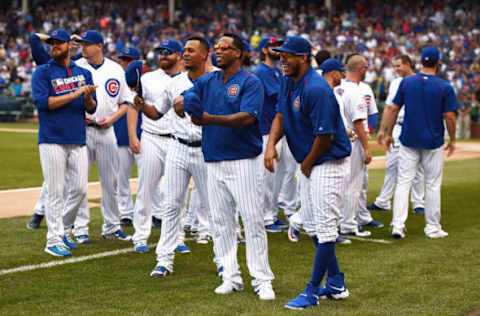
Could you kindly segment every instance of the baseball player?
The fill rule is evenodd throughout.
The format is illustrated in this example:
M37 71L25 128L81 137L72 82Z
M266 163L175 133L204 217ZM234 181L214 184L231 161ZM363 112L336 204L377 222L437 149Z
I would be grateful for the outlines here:
M390 147L386 154L386 171L383 185L380 194L372 204L367 206L367 209L371 211L387 211L391 209L391 202L396 184L398 165L398 154L400 146L399 138L402 127L404 115L404 107L399 112L392 134L394 142ZM386 105L391 107L394 98L398 90L399 85L403 78L413 75L412 63L408 55L398 55L393 62L393 66L397 74L400 76L392 81L389 88L389 92L386 101ZM411 200L415 214L424 214L424 199L423 201L425 183L424 181L423 168L419 166L412 185Z
M247 265L253 278L252 283L261 300L271 300L276 297L270 282L275 278L269 266L267 237L263 217L263 172L261 165L262 139L258 123L261 119L264 91L258 78L242 69L243 46L242 41L236 34L224 34L215 46L217 66L222 70L209 73L199 78L194 87L184 93L184 98L180 98L174 103L176 113L183 116L183 107L195 124L202 125L202 149L207 166L208 180L207 184L209 207L211 213L214 233L213 239L216 256L223 266L223 283L215 289L215 293L224 294L243 290L243 283L238 266L234 208L238 209L243 221L245 232Z
M358 137L358 141L352 142L352 151L351 151L349 184L346 189L342 212L342 218L340 222L340 231L342 235L362 236L362 237L371 235L369 231L360 230L357 220L360 210L361 194L365 171L372 158L368 142L368 126L367 121L368 115L368 111L363 92L359 84L364 77L367 65L367 61L362 56L356 55L348 59L347 68L346 79L342 81L341 85L335 88L335 93L341 97L347 128L353 130Z
M189 181L192 176L199 194L201 203L208 203L206 184L207 184L207 168L201 148L202 128L192 123L189 116L182 118L176 115L172 117L172 138L168 146L168 152L166 156L164 185L165 195L161 234L156 250L157 256L157 264L150 276L155 277L161 277L173 272L173 265L175 250L179 242L183 243L184 233L181 221L181 215L188 190ZM185 91L191 88L198 78L206 73L206 64L209 54L209 44L203 37L191 37L186 42L184 49L184 64L187 70L174 78L165 90L166 97L163 108L158 109L144 104L142 110L148 116L153 119L161 117L161 113L165 113L171 109L175 98ZM209 232L207 225L207 230L198 233L205 236ZM199 209L206 210L206 205L201 205Z
M412 182L420 165L423 167L426 185L425 204L425 215L426 225L423 233L429 238L444 238L449 234L442 230L440 223L441 213L441 186L444 158L444 129L443 119L445 119L450 140L445 147L448 156L452 154L455 149L456 112L458 105L455 93L451 85L436 75L439 65L440 53L437 47L429 46L422 50L421 59L423 67L421 72L402 79L392 105L385 109L385 119L377 136L379 144L385 144L388 149L392 142L392 131L395 121L402 106L406 109L400 139L399 159L403 162L399 165L393 208L392 227L392 237L397 238L404 238L405 223L408 216L408 194Z
M283 222L277 217L278 209L278 197L284 181L292 186L292 189L288 190L289 196L284 197L289 201L295 201L295 189L294 176L297 165L286 143L284 137L277 145L277 150L281 158L281 163L276 168L278 172L272 173L265 171L265 200L264 213L265 227L267 232L281 232L288 224ZM254 72L263 84L264 92L264 100L262 120L259 123L261 132L263 136L263 152L265 152L271 125L275 114L275 108L277 103L278 91L282 72L275 66L279 59L279 54L272 49L279 46L280 42L274 37L268 37L261 40L258 46L260 53L261 62ZM295 206L290 203L290 208L284 208L285 214L291 215L296 211Z
M291 309L303 309L318 304L318 298L332 297L336 299L346 298L349 294L344 281L344 276L339 267L335 252L335 242L338 235L337 227L340 210L341 195L346 184L349 166L348 158L351 148L333 91L325 80L310 66L311 58L311 44L302 37L293 36L285 39L284 44L275 50L280 52L284 72L287 77L281 82L277 115L273 122L265 156L265 167L274 173L274 160L280 160L274 145L285 135L290 148L297 162L301 165L300 185L303 211L301 213L305 229L312 238L316 247L315 260L311 279L306 288L299 296L287 303L285 307ZM319 287L326 271L328 274L325 286Z
M87 70L80 67L70 59L71 42L69 33L64 30L60 29L52 32L49 39L51 60L35 69L32 79L33 99L39 114L39 148L42 170L46 186L46 218L48 231L45 252L55 256L70 256L73 254L66 248L75 249L79 246L70 238L71 229L80 204L86 195L88 176L87 170L88 162L88 156L86 147L85 122L85 111L92 113L96 110L95 89L91 73ZM67 178L71 180L69 184L70 203L72 207L64 214L64 186Z
M118 147L119 161L117 198L121 221L120 222L121 226L127 227L132 225L134 206L130 189L130 185L129 181L132 167L135 161L139 170L141 167L140 156L135 154L130 150L126 115L124 115L113 124L113 125ZM134 47L129 47L127 46L121 50L119 56L118 55L119 63L125 71L130 63L140 58L140 52ZM140 140L141 134L140 125L137 126L137 136ZM141 121L141 115L139 115L139 121Z
M116 197L117 185L117 175L119 163L117 143L112 125L127 111L127 102L133 102L133 95L126 85L124 71L119 64L103 56L103 37L98 31L90 30L82 33L77 42L81 44L83 58L77 61L78 65L87 69L92 73L94 83L98 87L96 93L98 104L96 112L91 116L87 116L87 144L89 160L88 167L89 170L95 160L97 164L102 191L101 210L104 222L102 226L102 238L130 241L131 237L124 233L120 227L120 214ZM74 234L78 242L83 243L89 242L88 231L89 215L88 200L85 196L75 221ZM65 208L69 210L69 199L74 196L70 193Z

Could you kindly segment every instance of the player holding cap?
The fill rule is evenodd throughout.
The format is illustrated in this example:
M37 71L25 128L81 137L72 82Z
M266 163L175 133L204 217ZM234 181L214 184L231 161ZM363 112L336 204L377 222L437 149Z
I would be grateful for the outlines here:
M70 237L71 229L81 202L86 196L88 176L88 157L86 145L85 120L85 110L92 113L96 110L95 89L91 73L87 70L80 67L70 59L70 53L71 45L70 34L64 30L59 29L52 32L47 42L50 46L50 54L53 58L45 64L37 67L32 78L33 99L39 114L39 147L42 170L47 190L46 220L48 229L45 252L55 256L71 256L71 252L64 247L76 250L77 246ZM64 213L64 198L63 194L67 179L70 179L68 184L71 208Z
M405 223L408 216L408 192L420 164L424 170L426 186L425 205L425 217L426 225L424 229L425 235L430 238L444 238L449 234L442 230L440 223L441 213L441 184L443 172L444 156L444 129L443 119L445 119L450 139L445 148L449 157L455 149L456 112L458 108L457 98L451 85L436 75L440 62L440 53L437 47L428 46L422 50L421 58L423 67L421 72L403 79L391 106L385 109L385 118L377 136L379 144L385 143L387 148L393 143L392 132L395 121L401 108L405 106L405 114L400 139L399 159L403 162L399 165L394 201L392 224L392 237L397 238L404 238Z
M301 215L304 228L312 238L317 250L311 279L303 293L284 306L290 309L303 309L318 304L318 298L332 297L336 299L345 298L349 295L344 282L344 277L340 270L335 252L335 242L338 235L337 226L340 213L341 194L345 188L349 165L350 144L333 91L328 84L311 66L311 44L301 37L292 36L285 39L284 43L278 48L286 77L281 83L279 96L278 111L272 125L265 157L265 167L274 172L274 160L279 160L275 145L285 133L289 147L296 160L301 166L300 180L302 210ZM321 288L319 287L326 271L328 272L327 283Z

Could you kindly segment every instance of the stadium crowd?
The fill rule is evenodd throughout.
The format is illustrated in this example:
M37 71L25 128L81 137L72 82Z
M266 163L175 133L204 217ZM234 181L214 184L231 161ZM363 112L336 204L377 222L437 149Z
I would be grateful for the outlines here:
M13 6L0 14L0 94L9 94L13 96L28 96L31 92L29 80L35 66L29 50L28 39L30 32L48 33L56 28L63 28L78 34L87 29L97 29L104 33L106 56L116 56L120 49L128 45L136 46L141 52L151 68L156 68L158 60L155 55L155 46L166 37L184 40L194 33L201 33L212 42L224 32L234 32L246 39L252 48L252 70L258 62L258 54L255 50L261 38L270 35L281 37L285 35L301 35L313 43L314 51L327 50L342 61L352 52L361 52L370 63L365 81L372 86L380 103L386 97L389 84L395 77L391 61L396 54L407 54L412 57L416 69L420 70L420 50L428 44L438 46L442 54L442 66L440 76L451 82L458 95L462 108L460 114L469 113L474 121L479 121L478 106L473 94L480 89L480 4L473 2L451 1L424 1L421 8L410 1L399 1L392 3L379 3L372 1L336 2L331 19L322 1L247 1L243 2L223 1L204 1L201 6L194 5L194 1L177 1L174 25L168 26L168 4L159 4L153 1L142 1L132 10L130 1L111 1L66 2L38 1L28 14Z

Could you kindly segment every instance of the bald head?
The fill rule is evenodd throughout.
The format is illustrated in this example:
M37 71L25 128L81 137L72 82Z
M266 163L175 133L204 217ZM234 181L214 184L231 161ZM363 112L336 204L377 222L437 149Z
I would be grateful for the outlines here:
M347 64L347 79L349 79L358 83L363 80L364 80L368 64L367 60L363 57L359 55L353 55L348 59Z

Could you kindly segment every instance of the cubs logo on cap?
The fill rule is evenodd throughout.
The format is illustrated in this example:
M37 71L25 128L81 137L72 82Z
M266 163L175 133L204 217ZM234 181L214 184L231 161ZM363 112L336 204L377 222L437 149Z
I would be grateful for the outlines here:
M300 100L299 96L297 96L294 101L293 105L294 109L298 111L300 107Z
M115 97L118 95L120 87L120 84L118 80L113 78L106 81L105 87L107 94L111 97Z
M238 95L240 89L238 84L232 84L228 89L228 93L229 97L234 97Z
M81 38L82 36L83 38L86 37L87 33L86 32L82 32L81 34Z
M52 35L55 36L57 35L57 31L56 30L52 32Z
M168 45L169 44L169 40L167 38L165 41L164 39L161 43L161 45Z

